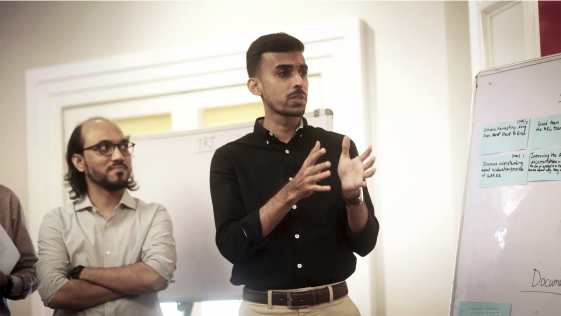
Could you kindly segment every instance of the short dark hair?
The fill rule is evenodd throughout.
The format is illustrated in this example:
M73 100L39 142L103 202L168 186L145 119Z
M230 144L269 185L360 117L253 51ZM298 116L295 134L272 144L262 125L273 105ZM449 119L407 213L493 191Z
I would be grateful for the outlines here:
M72 133L67 146L66 159L68 170L64 178L64 179L70 187L70 199L81 199L87 192L87 186L85 172L80 172L74 165L72 161L73 154L83 154L84 140L82 136L82 127L87 122L100 119L107 120L106 118L100 117L93 117L76 126ZM132 190L137 190L138 186L131 173L131 177L127 181L127 189Z
M263 53L270 52L291 52L293 51L304 52L304 45L301 41L294 37L285 33L276 33L265 35L260 37L251 44L246 54L246 63L248 75L250 77L254 77L258 71L258 69L261 59Z

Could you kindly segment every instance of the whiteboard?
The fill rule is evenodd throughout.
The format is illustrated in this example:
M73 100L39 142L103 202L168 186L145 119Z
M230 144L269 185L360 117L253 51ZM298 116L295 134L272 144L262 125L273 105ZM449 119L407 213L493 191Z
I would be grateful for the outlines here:
M130 140L136 144L133 156L133 164L134 176L141 188L131 194L147 203L159 203L165 206L172 219L178 257L174 283L170 284L167 289L159 293L160 302L192 302L241 298L242 288L234 286L229 282L231 275L232 265L219 252L215 243L215 228L209 181L211 159L216 149L245 135L253 132L255 121L243 123L215 128L207 128L191 131L132 136ZM330 109L305 113L308 124L332 131L333 117Z
M469 152L463 207L450 308L450 315L458 316L460 301L504 303L512 303L511 316L561 315L561 286L549 287L541 286L536 271L544 278L561 279L561 181L529 182L525 185L519 185L482 188L478 186L482 157L479 152L482 127L489 124L527 118L531 119L561 113L561 54L551 56L483 72L477 76L473 102ZM527 153L529 149L507 152L508 153Z

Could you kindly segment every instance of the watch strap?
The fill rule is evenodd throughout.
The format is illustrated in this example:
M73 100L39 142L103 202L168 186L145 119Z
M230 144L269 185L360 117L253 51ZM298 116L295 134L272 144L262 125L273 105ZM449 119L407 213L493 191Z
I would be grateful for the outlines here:
M344 194L345 193L342 193L343 197L343 201L344 200L346 205L349 206L355 205L359 205L363 203L363 190L361 186L359 189L359 196L356 198L351 199L347 199Z
M7 297L11 296L12 290L13 292L14 283L13 279L10 275L6 275L7 280L7 284L6 287L0 287L0 292L2 297Z
M79 265L75 267L70 271L70 278L78 280L81 272L85 267L81 265Z

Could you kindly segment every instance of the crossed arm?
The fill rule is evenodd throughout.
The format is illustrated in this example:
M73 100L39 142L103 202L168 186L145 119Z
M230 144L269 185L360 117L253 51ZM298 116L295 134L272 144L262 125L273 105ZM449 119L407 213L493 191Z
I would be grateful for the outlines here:
M142 262L115 268L84 268L80 274L80 280L70 280L58 291L50 302L49 307L56 309L86 309L113 300L120 298L126 295L137 295L151 293L160 291L166 288L167 284L166 280L148 265Z
M67 280L70 268L69 257L62 236L57 213L53 212L46 215L39 233L39 260L36 265L39 281L39 292L45 304L54 309L87 309L129 295L139 295L157 292L166 288L168 281L172 279L176 257L171 223L171 219L166 210L162 208L154 217L143 246L142 255L143 262L139 262L121 267L107 268L95 268L87 267L82 270L78 279Z

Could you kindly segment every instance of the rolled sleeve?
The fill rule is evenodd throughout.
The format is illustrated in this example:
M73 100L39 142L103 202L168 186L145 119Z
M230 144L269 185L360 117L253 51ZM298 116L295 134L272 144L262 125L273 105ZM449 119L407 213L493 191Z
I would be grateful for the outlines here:
M368 218L365 227L359 232L353 232L350 227L347 219L346 231L347 242L352 251L363 257L369 254L374 248L376 244L380 226L378 221L374 214L374 207L370 197L368 189L364 186L363 191L363 196L364 202L368 210ZM350 154L351 158L358 156L358 151L355 144L351 140Z
M173 237L173 228L171 218L166 209L161 205L156 212L142 249L142 261L151 267L166 280L168 284L172 282L176 266L177 257L175 245L175 241Z
M39 259L35 265L35 268L39 282L38 291L45 306L48 306L51 300L56 294L68 281L68 276L70 264L68 254L61 231L61 227L58 214L59 209L49 212L44 218L39 232L38 247L38 253Z

